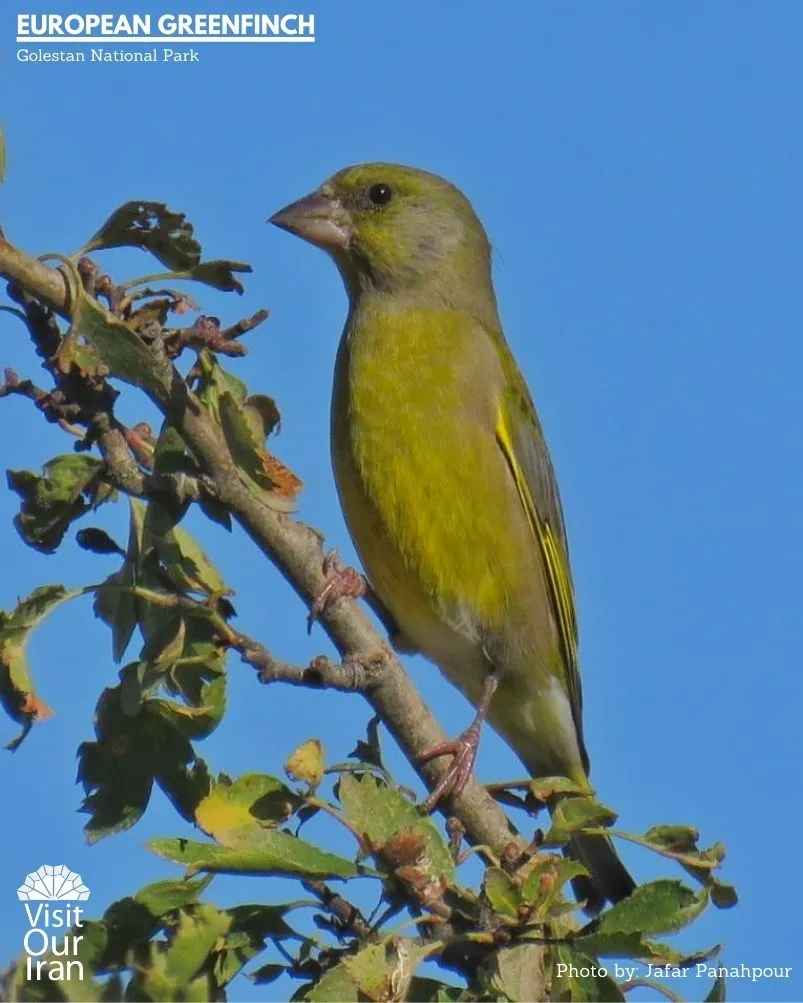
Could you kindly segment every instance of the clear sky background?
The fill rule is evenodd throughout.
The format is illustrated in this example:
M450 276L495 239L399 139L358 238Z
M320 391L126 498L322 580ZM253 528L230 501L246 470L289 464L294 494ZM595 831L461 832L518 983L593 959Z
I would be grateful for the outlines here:
M470 195L495 244L497 287L506 331L537 400L554 456L566 509L581 625L587 737L598 791L632 831L663 822L693 822L707 843L723 839L730 852L724 877L740 889L739 908L707 914L683 940L688 947L726 941L725 963L795 967L789 982L730 983L730 1000L799 1000L803 995L799 924L801 562L800 381L803 366L801 61L803 7L793 0L680 2L369 3L315 5L318 40L314 45L204 45L198 65L21 64L15 61L15 4L0 13L0 113L9 144L8 180L0 190L0 219L9 238L31 252L72 251L122 201L151 197L189 214L208 256L246 259L255 269L243 298L199 291L204 311L232 321L266 305L272 318L248 339L250 355L233 366L253 389L276 396L284 417L276 450L306 481L299 511L348 559L353 559L330 474L327 437L331 370L347 302L335 269L323 254L264 224L267 215L348 163L377 158L417 165L448 176ZM3 821L0 860L0 965L20 953L24 922L14 889L40 863L64 863L84 875L94 915L115 899L176 870L141 849L147 837L190 833L160 793L135 829L90 848L83 841L74 751L91 733L99 690L116 682L108 635L86 602L58 612L35 639L30 652L41 695L56 711L0 769ZM308 736L322 737L332 762L347 756L370 714L358 697L259 687L249 670L232 661L229 712L220 730L198 748L216 772L277 771L287 753ZM306 638L303 606L244 537L189 519L238 594L239 625L298 662L331 649L320 628ZM11 526L17 498L0 489L0 608L43 582L82 584L106 576L116 563L66 544L51 558L26 549ZM73 444L22 400L0 401L0 459L4 468L34 467ZM416 657L409 669L450 733L465 727L471 710L430 664ZM15 320L0 315L1 362L36 378L37 363ZM250 878L213 882L213 901L279 900L283 889ZM489 781L521 774L516 762L494 736L485 737L478 774ZM655 858L625 851L640 880L666 874ZM277 1000L286 987L255 990L242 978L231 998ZM129 422L152 416L144 401L126 393L122 414ZM125 537L123 504L96 521ZM122 258L125 273L147 270L142 259ZM708 992L703 982L680 988L692 1000ZM193 11L237 10L194 0ZM13 738L17 726L0 721L0 740ZM110 0L103 10L131 10Z

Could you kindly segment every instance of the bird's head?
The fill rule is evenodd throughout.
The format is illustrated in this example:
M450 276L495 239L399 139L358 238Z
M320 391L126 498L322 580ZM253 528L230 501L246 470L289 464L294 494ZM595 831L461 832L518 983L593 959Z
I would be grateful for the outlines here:
M489 274L490 249L487 236L468 199L455 186L436 175L415 168L383 163L369 163L345 168L323 183L318 189L274 214L269 221L326 250L335 259L351 294L372 288L393 293L457 270L467 281Z

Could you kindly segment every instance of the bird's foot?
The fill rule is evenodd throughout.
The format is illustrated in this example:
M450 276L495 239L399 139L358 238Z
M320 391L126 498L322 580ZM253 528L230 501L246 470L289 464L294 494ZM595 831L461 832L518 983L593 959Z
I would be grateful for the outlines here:
M365 578L352 567L344 567L336 551L332 550L325 555L323 562L323 570L327 583L318 595L313 600L307 620L308 633L317 619L333 602L342 597L359 598L366 593L367 584Z
M459 797L467 785L472 773L478 750L482 722L476 719L469 728L455 740L443 742L431 748L417 758L418 763L424 764L443 756L452 756L452 762L448 770L443 775L434 789L420 806L422 813L431 813L444 797Z

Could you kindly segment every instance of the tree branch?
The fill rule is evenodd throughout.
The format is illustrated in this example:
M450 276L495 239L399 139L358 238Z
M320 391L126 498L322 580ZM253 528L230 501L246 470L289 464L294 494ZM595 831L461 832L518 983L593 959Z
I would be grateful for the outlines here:
M212 490L309 607L325 585L320 533L274 510L243 483L220 429L174 368L170 390L149 390L149 395L192 450ZM435 786L446 768L441 763L417 764L418 756L447 737L396 657L389 652L383 639L363 609L352 600L340 599L321 614L321 623L343 658L343 666L331 667L327 661L323 676L332 680L345 671L357 685L429 787ZM445 803L442 808L459 819L471 840L488 846L500 856L510 857L511 844L524 851L527 844L516 836L509 820L481 785L472 779L461 797ZM70 286L62 272L44 265L0 238L0 274L66 317L70 314ZM128 481L135 494L146 486L119 450L120 441L102 429L104 453L123 484ZM305 681L273 659L265 667L266 676L297 682ZM380 657L382 664L366 676L363 669Z
M359 909L341 895L331 890L322 880L308 880L303 882L303 887L318 898L322 905L333 917L338 936L351 935L360 940L367 940L373 933L371 926L365 919Z

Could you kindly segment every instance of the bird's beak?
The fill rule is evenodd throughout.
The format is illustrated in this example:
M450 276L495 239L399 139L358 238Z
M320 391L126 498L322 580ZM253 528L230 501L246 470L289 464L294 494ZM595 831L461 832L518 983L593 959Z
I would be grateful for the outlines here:
M288 205L270 217L269 222L302 238L317 246L331 252L341 251L347 248L351 237L352 227L350 215L337 198L324 190L318 190Z

